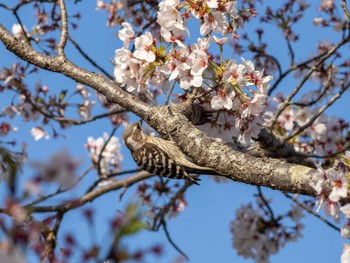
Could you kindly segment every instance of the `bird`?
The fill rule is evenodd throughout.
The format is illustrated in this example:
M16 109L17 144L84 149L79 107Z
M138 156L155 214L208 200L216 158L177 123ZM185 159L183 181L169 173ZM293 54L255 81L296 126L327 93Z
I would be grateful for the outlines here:
M211 168L199 166L193 163L188 156L184 154L180 148L174 142L146 135L142 130L142 126L140 122L135 122L126 126L122 136L123 142L130 151L134 160L139 167L152 174L158 174L158 175L173 179L184 179L198 185L199 178L189 176L185 169L188 168L199 171L213 172L214 170Z

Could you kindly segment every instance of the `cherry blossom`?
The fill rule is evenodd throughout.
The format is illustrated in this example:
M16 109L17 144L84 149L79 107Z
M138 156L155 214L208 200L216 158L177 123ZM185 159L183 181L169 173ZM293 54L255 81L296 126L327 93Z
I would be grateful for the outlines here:
M77 179L77 169L80 163L81 162L77 159L72 158L66 150L61 150L63 151L58 152L51 156L47 162L32 161L31 165L35 171L36 170L38 174L44 181L49 182L55 182L65 187L68 187L75 183Z
M154 61L156 57L152 50L151 51L151 46L153 42L153 38L151 33L149 32L148 32L143 35L135 39L135 43L136 51L134 52L134 56L139 59L142 60L144 60L148 62L152 62Z
M12 28L12 32L14 35L14 36L20 40L24 40L26 39L26 35L28 31L27 30L24 25L22 29L22 26L19 24L13 24Z
M245 258L249 258L253 259L257 262L269 262L269 257L279 251L280 247L284 246L286 242L296 241L300 236L300 231L303 227L299 222L299 220L303 216L293 217L296 222L295 228L291 231L280 224L274 224L272 219L262 215L264 214L259 210L253 208L252 204L242 205L236 212L236 218L231 223L230 229L233 236L233 245L239 255L243 256ZM292 211L295 211L295 206Z
M32 128L30 132L31 132L32 136L33 136L35 141L37 141L43 138L45 138L47 141L50 137L49 134L41 127L36 127Z
M119 31L118 34L119 39L121 39L124 43L123 48L126 49L127 49L130 43L134 38L135 31L133 29L131 25L127 22L123 22L122 25L124 28Z
M219 110L223 108L229 110L233 108L233 100L235 96L235 93L232 91L227 93L225 90L219 90L216 95L212 97L210 105L215 110Z
M341 263L346 263L350 262L350 244L344 243L343 246L343 252L341 256Z
M212 31L217 33L221 33L225 31L227 27L226 25L226 21L225 17L223 13L218 11L211 14L212 13L206 14L204 16L204 21L200 29L200 34L204 36L208 34Z
M92 137L88 137L87 141L88 141L85 147L88 151L93 163L96 164L100 161L100 168L102 174L106 175L120 171L121 167L120 163L123 158L119 151L121 146L117 137L113 136L110 139L108 134L104 133L102 137L95 139ZM101 154L102 148L103 152ZM95 167L96 169L99 167ZM108 139L108 144L107 142Z
M350 229L349 220L348 223L344 225L341 229L341 236L345 239L349 239L350 237Z

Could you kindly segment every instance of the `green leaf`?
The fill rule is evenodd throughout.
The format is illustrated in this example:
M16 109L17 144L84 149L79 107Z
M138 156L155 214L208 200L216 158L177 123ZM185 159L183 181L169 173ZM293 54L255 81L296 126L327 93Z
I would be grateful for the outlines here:
M123 236L132 235L138 232L147 227L147 224L143 222L139 219L135 217L136 218L131 219L131 221L126 225L121 228L119 232L119 237Z
M67 91L68 90L64 90L62 91L61 92L59 98L59 102L63 101L64 97L65 98Z

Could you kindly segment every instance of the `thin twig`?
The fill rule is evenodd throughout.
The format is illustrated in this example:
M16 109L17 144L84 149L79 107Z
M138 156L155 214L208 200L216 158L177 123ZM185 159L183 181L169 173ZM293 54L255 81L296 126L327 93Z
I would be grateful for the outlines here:
M110 74L104 69L100 66L85 52L83 50L75 40L70 36L69 35L69 39L70 41L82 56L95 67L108 77L109 79L113 79L113 76Z
M186 181L184 185L170 198L169 202L160 208L158 212L154 217L152 228L152 230L157 231L161 223L164 219L166 214L169 212L170 208L174 206L175 203L181 195L183 195L185 192L192 184L191 182Z
M65 54L64 51L68 38L68 22L66 6L64 0L59 0L59 4L61 16L61 33L59 42L57 48L57 52L59 57L65 58Z
M291 58L290 64L291 66L294 65L295 55L292 47L291 42L288 38L288 35L286 35L285 40L286 38L288 48Z
M325 86L324 90L318 94L318 95L315 99L308 102L303 103L301 102L293 102L289 105L293 105L303 107L309 107L320 101L319 100L326 94L326 93L330 88L332 81L331 82L332 78L333 74L332 75L332 70L329 70L329 72L327 80L327 84Z
M299 152L297 152L293 153L297 156L303 157L306 158L321 158L325 159L328 158L332 158L338 155L339 154L341 154L350 149L350 144L346 142L342 149L331 154L321 155L314 154L310 154Z
M321 221L325 223L332 228L337 231L340 232L340 228L335 225L320 215L312 209L295 198L291 196L288 194L284 194L285 196L291 200L300 207L306 211L310 214L321 220Z
M0 7L4 8L11 11L13 10L13 8L4 4L0 3Z
M342 0L341 4L340 4L343 9L346 16L347 16L347 20L350 19L350 13L346 3L346 0Z
M187 255L177 246L170 236L168 229L167 229L165 220L163 220L162 223L163 229L167 238L169 242L175 249L177 251L189 261L189 259Z
M129 187L138 182L151 177L155 175L150 174L146 172L142 171L142 172L118 181L110 183L93 191L87 193L82 196L63 203L57 205L41 206L37 206L25 205L24 208L28 211L32 213L38 213L59 212L63 212L71 210L80 207L89 202L91 202L102 195L108 192L123 188L124 187ZM7 210L3 208L0 208L0 214Z
M265 206L268 210L268 211L270 214L271 219L275 222L277 222L277 220L275 218L273 211L268 202L265 198L263 194L260 186L257 186L259 198L262 200Z
M97 164L97 169L99 177L105 178L105 175L101 174L101 161L103 157L103 153L111 139L115 133L117 128L119 127L114 127L109 137L103 146L99 154Z
M133 173L141 172L143 170L139 169L131 169L133 170L128 170L111 174L108 175L104 178L100 177L86 190L85 194L86 194L92 191L97 185L106 180L112 177L117 176Z
M255 59L258 57L263 57L273 60L276 65L277 65L278 70L280 77L282 74L282 68L279 62L274 56L267 54L262 54L258 53L252 58Z
M278 118L281 114L289 105L291 100L300 90L315 70L316 70L331 56L338 50L338 48L350 40L350 36L349 36L345 39L344 39L339 43L328 51L326 55L321 58L316 64L312 66L306 74L301 81L295 88L288 96L282 104L274 115L271 122L270 128L272 128L276 123Z
M167 95L165 102L164 106L165 105L169 105L168 104L170 100L170 97L174 89L175 85L176 82L174 81L171 87L170 87L168 92Z
M28 204L29 206L37 204L42 202L52 197L57 195L68 191L69 190L73 189L88 173L93 167L92 165L86 169L82 175L73 183L70 187L66 188L59 187L56 191L50 194L43 196L32 202Z
M76 120L54 115L50 112L46 112L43 110L43 106L39 106L34 103L31 99L29 95L25 93L20 93L22 94L26 97L26 101L31 104L32 107L46 117L46 118L54 120L62 123L66 123L72 125L83 125L94 121L102 118L109 117L109 116L126 112L128 111L124 109L117 109L110 112L105 113L98 115L95 116L88 119L82 120ZM19 93L18 91L14 90L15 92Z
M268 92L269 97L270 96L272 92L276 89L279 84L287 75L295 70L302 68L306 66L310 63L318 60L325 56L330 52L328 51L326 51L316 56L298 64L292 66L281 75L276 81L273 85ZM348 37L343 39L337 46L340 47L349 41L350 37L349 35Z
M346 85L348 86L343 86L340 91L333 96L325 105L318 110L318 111L308 122L301 126L291 134L283 139L283 143L293 138L303 132L306 128L310 127L319 116L329 107L336 101L340 98L341 98L342 94L350 87L350 85Z

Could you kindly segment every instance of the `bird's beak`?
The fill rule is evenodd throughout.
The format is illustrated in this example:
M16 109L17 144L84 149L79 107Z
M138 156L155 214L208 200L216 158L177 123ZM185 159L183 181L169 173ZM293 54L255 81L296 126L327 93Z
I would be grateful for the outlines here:
M142 129L142 120L143 122L142 118L138 123L137 121L137 127L140 129Z

